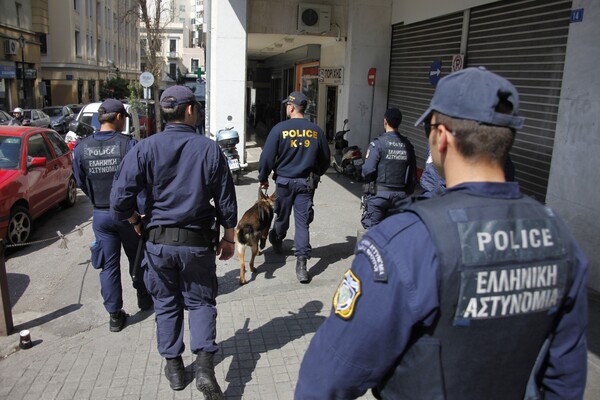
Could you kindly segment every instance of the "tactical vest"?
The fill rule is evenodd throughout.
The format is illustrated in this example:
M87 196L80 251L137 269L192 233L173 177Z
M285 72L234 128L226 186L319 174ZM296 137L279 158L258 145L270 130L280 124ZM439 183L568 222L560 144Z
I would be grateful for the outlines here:
M117 132L113 137L107 140L96 140L92 135L82 140L78 147L81 146L82 167L86 175L86 182L90 199L95 208L108 208L110 204L109 198L112 185L113 177L121 161L124 157L127 150L127 144L131 138Z
M382 399L503 399L523 399L532 386L537 393L538 382L528 382L530 376L536 376L544 357L536 361L546 340L554 329L574 277L574 242L561 220L554 215L552 210L527 197L516 199L499 199L452 191L445 196L411 204L408 210L419 215L432 237L439 262L438 281L440 307L435 324L429 328L415 328L407 349L386 381L377 390Z
M403 137L399 133L393 134L385 134L377 139L381 145L379 162L377 168L377 176L376 183L401 190L405 190L410 180L410 176L411 172L409 167L412 155L414 152L412 145Z

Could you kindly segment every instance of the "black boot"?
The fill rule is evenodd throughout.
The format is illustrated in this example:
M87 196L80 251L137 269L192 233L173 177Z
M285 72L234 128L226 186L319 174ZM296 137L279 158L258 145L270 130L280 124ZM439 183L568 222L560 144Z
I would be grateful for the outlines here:
M119 310L119 311L112 313L108 313L110 314L109 323L109 328L110 332L120 332L124 326L126 321L127 315L123 310Z
M303 256L299 256L298 258L297 256L296 269L296 275L299 282L303 283L307 283L309 282L309 278L307 270L307 258Z
M184 366L183 361L181 356L170 359L166 358L165 375L169 382L171 389L176 390L181 390L185 388L185 381Z
M195 362L196 369L195 373L196 385L197 389L204 394L205 400L223 400L223 394L215 376L214 369L214 353L199 351L197 354L197 358Z
M271 230L269 234L269 240L272 245L274 253L281 254L282 252L282 241L280 240L275 239L275 231Z
M153 300L151 296L147 291L142 289L138 289L137 292L137 299L138 307L141 311L145 311L150 309L153 305Z

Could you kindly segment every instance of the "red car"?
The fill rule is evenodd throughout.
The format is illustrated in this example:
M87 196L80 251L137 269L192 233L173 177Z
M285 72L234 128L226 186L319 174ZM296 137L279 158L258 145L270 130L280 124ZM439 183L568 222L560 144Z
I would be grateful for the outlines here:
M72 155L64 140L53 130L43 128L23 126L0 126L0 238L5 238L9 244L19 244L27 242L30 238L33 226L32 221L56 206L70 207L75 204L77 187L72 172Z

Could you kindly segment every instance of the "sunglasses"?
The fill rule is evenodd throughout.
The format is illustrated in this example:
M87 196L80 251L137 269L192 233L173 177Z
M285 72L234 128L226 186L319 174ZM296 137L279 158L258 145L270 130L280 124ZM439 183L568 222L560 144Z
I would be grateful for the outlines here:
M438 126L443 125L442 123L435 123L425 122L424 125L424 129L426 138L429 139L432 129L437 129Z

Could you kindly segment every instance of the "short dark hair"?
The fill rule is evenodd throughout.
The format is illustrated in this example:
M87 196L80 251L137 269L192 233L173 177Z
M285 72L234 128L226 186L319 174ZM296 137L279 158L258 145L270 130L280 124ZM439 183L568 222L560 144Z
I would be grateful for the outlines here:
M299 105L289 102L288 101L287 105L292 105L296 112L302 114L304 114L306 110L307 106L307 103L302 103L302 105Z
M100 124L107 123L111 123L115 121L117 116L120 113L116 112L108 112L108 114L102 106L98 110L98 120Z
M472 159L486 159L491 160L499 165L504 165L510 149L513 145L516 133L515 129L507 127L484 124L471 120L453 118L438 112L434 111L437 124L443 124L448 130L452 132L456 140L458 150L464 157ZM509 101L501 101L496 108L496 112L507 114L511 115L513 106Z
M185 117L185 111L188 105L195 106L196 102L191 103L186 103L177 105L173 107L169 107L161 106L161 110L162 118L167 122L179 121L183 121ZM177 102L177 98L170 96L160 100L167 102Z

